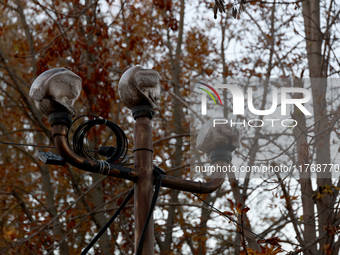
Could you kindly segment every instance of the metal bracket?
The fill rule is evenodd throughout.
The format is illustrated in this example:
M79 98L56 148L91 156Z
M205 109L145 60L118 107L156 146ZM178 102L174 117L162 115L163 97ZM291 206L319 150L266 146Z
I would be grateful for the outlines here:
M66 162L60 155L55 153L49 152L37 151L35 154L35 156L45 164L53 165L57 165L64 166Z

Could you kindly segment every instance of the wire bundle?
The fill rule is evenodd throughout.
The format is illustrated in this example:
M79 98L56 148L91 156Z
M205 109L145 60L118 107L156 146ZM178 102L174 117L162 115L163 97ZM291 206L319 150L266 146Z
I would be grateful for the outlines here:
M91 150L89 150L87 141L89 140L88 137L89 131L94 127L98 125L104 125L110 129L115 138L116 142L115 146L104 146L99 149L99 154L106 156L106 162L118 164L122 162L126 156L128 148L128 140L123 130L119 126L112 122L101 117L93 115L82 115L74 120L71 124L69 130L70 132L72 126L78 119L91 116L95 119L86 120L78 126L73 135L73 148L74 152L80 156L95 160L98 160L91 155ZM67 134L67 138L69 141L69 134Z

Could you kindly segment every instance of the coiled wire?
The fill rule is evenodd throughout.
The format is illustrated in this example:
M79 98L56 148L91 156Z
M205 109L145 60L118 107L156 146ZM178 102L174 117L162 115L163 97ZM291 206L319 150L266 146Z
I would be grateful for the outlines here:
M92 117L95 119L86 120L82 122L74 132L72 141L73 145L73 149L76 154L83 157L95 160L99 160L92 156L88 147L86 140L88 140L88 133L94 126L99 125L104 125L110 129L115 137L116 142L115 146L106 147L106 148L110 148L110 152L106 154L106 162L110 163L121 164L125 158L127 153L128 147L128 140L123 130L119 126L112 122L101 117L94 115L82 115L72 121L68 131L67 139L69 143L69 133L73 124L78 120L82 118L88 117ZM98 152L102 155L105 155L99 152L103 147L101 147Z

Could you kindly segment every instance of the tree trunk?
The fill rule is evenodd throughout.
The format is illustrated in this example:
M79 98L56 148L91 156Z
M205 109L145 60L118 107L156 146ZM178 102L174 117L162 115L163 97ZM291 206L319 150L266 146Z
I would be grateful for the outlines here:
M304 114L295 106L294 113L294 119L298 122L298 126L294 128L294 138L296 139L297 147L298 161L298 165L302 167L303 171L300 175L301 195L303 211L303 220L304 224L303 235L303 244L307 244L316 238L316 234L315 215L314 207L313 192L311 180L311 176L310 172L305 172L305 165L303 164L308 164L310 162L309 157L309 148L307 143L306 126L306 119ZM305 253L311 255L316 254L316 244L315 244L309 248L311 249L305 251ZM294 81L294 87L303 87L303 82L298 79Z
M313 99L313 105L315 126L316 154L316 164L330 164L330 134L327 130L328 126L328 122L325 116L327 115L326 100L326 92L327 88L326 73L328 63L324 63L325 59L322 53L322 47L323 37L320 24L320 1L318 0L302 1L306 41L306 45L309 73L311 79L311 83ZM321 235L326 231L324 228L331 220L333 212L332 208L333 200L331 196L326 195L325 197L317 201L319 231L319 235ZM331 173L327 172L328 173L318 173L317 184L320 190L326 185L332 185ZM323 248L327 241L327 239L325 238L319 241L320 249Z
M171 65L171 72L172 82L174 93L179 97L181 97L180 85L181 69L181 50L183 42L184 24L184 14L185 4L184 0L180 0L180 16L177 42L176 49L173 49L171 45L171 41L168 30L168 41L169 57ZM161 253L165 254L170 251L172 240L172 232L173 226L175 219L175 214L176 206L170 206L169 208L167 221L166 226L166 232L164 241L161 246ZM174 132L177 134L182 134L183 132L182 124L183 118L183 112L181 102L177 98L173 98L173 121L175 128ZM183 137L179 135L176 139L174 158L173 163L174 167L181 165L183 154ZM170 196L170 203L178 203L178 198L179 190L171 190ZM176 171L174 176L181 176L180 171Z

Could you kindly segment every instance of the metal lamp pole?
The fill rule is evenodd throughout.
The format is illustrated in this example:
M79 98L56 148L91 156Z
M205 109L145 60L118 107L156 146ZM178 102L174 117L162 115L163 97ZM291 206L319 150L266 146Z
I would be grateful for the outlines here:
M82 170L130 180L135 182L134 200L135 216L135 243L134 247L136 252L143 233L143 229L150 210L153 198L154 170L157 168L153 166L153 139L151 122L160 94L159 74L155 70L143 69L138 65L127 70L120 79L118 88L119 96L124 105L131 109L135 120L134 129L134 168L127 167L80 156L70 148L67 138L71 118L75 113L73 106L74 102L80 94L81 86L81 78L66 68L55 68L42 73L33 83L30 90L30 97L35 100L38 110L48 117L52 128L52 135L59 155L51 153L40 153L40 159L47 164L63 164L68 163ZM220 130L214 133L208 121L198 135L203 144L210 144L207 148L199 149L209 154L212 162L221 165L228 165L231 160L231 152L236 148L229 142L238 140L238 133L233 134L228 130ZM220 187L224 180L224 175L213 178L208 182L193 181L171 176L162 175L161 186L200 194L211 193ZM154 223L152 215L144 233L143 246L140 255L154 255ZM212 141L218 141L217 147Z
M134 201L135 219L135 238L134 236L135 244L135 251L137 251L138 246L150 207L153 194L153 148L151 119L146 116L141 116L136 118L134 129L134 158L135 170L139 172L139 175L135 185ZM143 245L142 254L153 254L154 246L154 224L153 217L151 217L146 231Z

